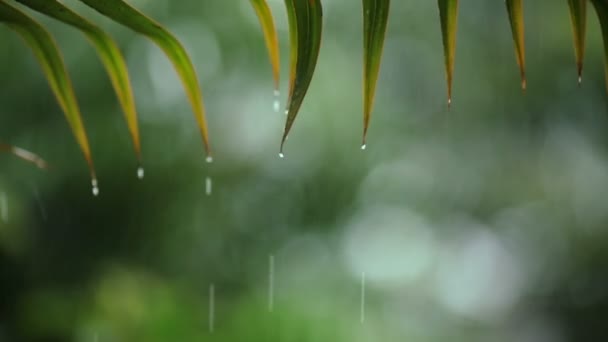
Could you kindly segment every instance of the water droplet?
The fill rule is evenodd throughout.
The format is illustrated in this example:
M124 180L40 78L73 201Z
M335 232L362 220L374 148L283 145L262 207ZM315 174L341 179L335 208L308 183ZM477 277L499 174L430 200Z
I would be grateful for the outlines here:
M143 179L144 177L145 171L144 173L144 168L140 166L141 167L138 167L137 171L137 175L138 179Z
M365 322L365 308L366 310L365 303L365 281L366 279L364 271L361 276L361 297L360 318L360 322L363 323Z
M92 189L92 193L94 196L98 196L99 195L99 191L98 182L96 178L93 178L91 181Z
M213 283L209 285L209 320L208 324L209 332L212 333L214 332L215 318L215 287Z
M0 218L4 223L8 222L9 215L8 214L8 201L7 197L6 192L1 192L0 195Z
M206 162L209 163L213 163L213 157L211 156L207 156L206 158Z
M274 308L274 288L275 266L275 259L273 254L269 255L269 265L268 286L268 308L269 312L273 312Z
M579 76L578 79L578 84L581 85L582 83L582 76Z
M285 115L287 116L289 114L289 110L285 110Z
M366 146L367 148L366 144L362 144L361 146L361 150L366 150Z
M284 158L285 157L284 153L280 152L279 155L280 158Z
M211 177L207 176L205 180L205 192L207 196L211 195L212 193L212 181Z
M280 110L280 93L277 89L276 91L275 89L274 94L275 99L273 103L273 108L276 113L278 113Z

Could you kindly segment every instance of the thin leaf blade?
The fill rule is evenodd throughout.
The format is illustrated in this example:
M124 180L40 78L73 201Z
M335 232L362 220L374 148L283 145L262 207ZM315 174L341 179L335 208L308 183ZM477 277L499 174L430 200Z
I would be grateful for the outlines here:
M141 165L141 147L139 130L135 102L125 60L118 46L112 38L102 30L74 12L56 0L16 0L37 11L78 29L87 37L96 50L110 78L111 82L123 111L129 130L136 155Z
M14 146L4 143L0 142L0 152L10 153L28 162L32 163L41 169L48 169L48 163L42 158L36 154L27 150Z
M208 156L208 161L211 161L211 151L206 116L200 87L195 69L189 56L182 44L167 30L158 23L143 14L122 0L80 0L100 13L116 22L133 30L149 38L162 50L172 63L181 80L193 110L203 141L206 152Z
M525 45L524 13L523 15L523 0L506 0L506 5L514 43L517 62L520 72L522 89L525 90L527 86L526 75Z
M320 49L323 25L323 12L320 0L285 0L288 16L291 44L290 88L286 110L287 116L284 132L281 143L280 155L283 155L283 147L292 126L305 97L313 76L316 67Z
M390 0L363 0L364 26L364 87L364 127L362 149L366 147L366 139L372 112L375 98L376 89L380 68L384 45L390 5Z
M64 113L88 164L91 177L93 183L97 183L96 175L89 144L87 136L71 81L61 55L54 40L48 31L34 20L16 8L2 0L0 0L0 21L6 24L20 35L32 50L40 65L60 106Z
M603 38L605 56L604 59L606 78L606 86L608 92L608 1L604 0L591 0L594 7L600 23L602 36Z
M451 107L452 97L452 88L454 69L454 64L456 47L456 43L458 11L458 0L438 0L440 18L444 52L444 61L446 72L446 77L448 96L448 107Z
M582 76L584 60L586 40L587 10L587 0L568 0L571 21L573 33L575 55L578 78L578 83L582 84Z
M261 25L268 53L272 68L275 91L279 92L280 80L280 57L278 35L272 13L266 0L251 0L252 5L257 15Z

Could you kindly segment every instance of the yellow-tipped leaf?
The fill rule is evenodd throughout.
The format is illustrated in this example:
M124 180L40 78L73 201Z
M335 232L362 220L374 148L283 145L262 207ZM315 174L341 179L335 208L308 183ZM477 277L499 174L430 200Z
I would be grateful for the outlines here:
M286 112L287 114L287 119L281 143L281 154L282 156L283 147L294 121L305 97L313 76L317 62L321 43L323 14L320 0L285 0L288 16L291 44L290 85Z
M254 8L260 22L264 35L264 37L270 60L272 67L275 90L278 91L280 83L280 58L278 36L273 16L266 0L250 0Z
M582 75L586 41L587 9L587 0L568 0L569 7L572 27L573 31L574 45L575 54L577 69L578 79L579 85L582 81Z
M207 124L205 116L205 111L199 84L195 69L188 54L180 42L168 31L158 23L143 14L122 0L80 0L84 3L111 19L149 38L161 48L173 64L182 82L194 112L208 157L210 159L211 151L209 141Z
M458 16L458 0L438 0L440 18L442 35L444 52L448 98L448 107L451 106L452 98L452 88L454 68L454 64L456 45L457 22Z
M383 50L390 6L390 0L363 0L364 26L364 79L363 83L364 91L364 127L362 147L365 148L368 128L374 103L377 82L379 73Z
M516 57L520 72L522 89L525 90L527 85L526 76L525 46L523 5L522 0L506 0L506 4L515 48Z
M125 116L136 154L139 161L141 162L141 147L136 108L130 81L125 60L117 45L108 34L103 31L56 0L17 0L25 5L37 11L45 14L82 31L96 49L101 60L106 69Z
M88 164L93 183L97 183L96 177L88 140L82 120L80 111L72 85L61 55L53 38L42 26L24 13L3 0L0 0L0 21L6 24L20 35L31 49L39 62L49 82L51 88L70 125L72 130Z

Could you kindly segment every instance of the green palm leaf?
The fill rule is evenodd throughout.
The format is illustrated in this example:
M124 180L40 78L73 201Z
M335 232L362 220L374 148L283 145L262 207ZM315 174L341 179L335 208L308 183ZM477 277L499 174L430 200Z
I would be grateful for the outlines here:
M448 98L448 107L451 107L452 97L452 87L454 68L454 64L456 44L457 21L458 17L458 0L438 0L442 35L443 41L446 75Z
M82 120L80 111L72 85L61 55L53 38L41 25L25 14L11 5L7 4L4 0L0 0L0 21L5 23L22 37L32 50L40 64L61 107L68 121L88 164L93 186L94 193L98 194L97 181L87 136Z
M574 39L574 45L579 85L582 81L582 75L584 59L586 34L587 14L587 0L568 0L569 7Z
M317 62L321 43L323 14L320 0L285 0L288 16L291 44L290 86L286 111L287 115L287 119L281 143L280 156L283 156L283 147L295 119L305 97L313 76Z
M125 60L117 45L109 35L56 0L16 0L35 10L81 30L86 36L96 49L108 73L124 113L129 129L136 154L141 165L141 147L136 108L130 81Z
M211 152L208 135L208 131L203 102L196 72L190 58L181 43L169 32L159 24L146 16L122 0L80 0L109 18L149 38L161 48L173 64L183 84L194 112L208 157L207 161L211 161Z
M280 75L280 58L278 36L274 20L270 9L266 0L251 0L252 5L254 8L261 24L264 35L266 45L272 67L275 91L275 96L279 97ZM278 108L276 108L277 112Z
M366 138L374 102L376 87L382 56L384 44L390 4L390 0L363 0L364 24L364 127L362 148L365 149L366 143Z
M524 21L523 8L522 0L506 0L506 4L513 37L517 61L520 70L521 80L521 86L524 91L527 85L526 78L525 55Z

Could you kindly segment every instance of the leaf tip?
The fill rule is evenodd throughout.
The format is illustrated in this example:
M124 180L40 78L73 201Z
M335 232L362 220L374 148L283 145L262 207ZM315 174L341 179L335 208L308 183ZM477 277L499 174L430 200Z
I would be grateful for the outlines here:
M93 196L97 197L99 195L100 189L99 191L98 181L96 177L94 175L91 180L92 192Z

